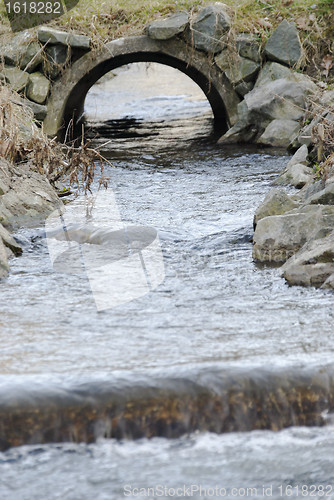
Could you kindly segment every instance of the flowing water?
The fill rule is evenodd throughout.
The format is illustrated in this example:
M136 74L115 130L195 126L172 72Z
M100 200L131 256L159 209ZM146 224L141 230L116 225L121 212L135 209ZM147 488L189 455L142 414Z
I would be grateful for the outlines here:
M22 257L12 260L10 277L1 284L0 323L0 387L2 405L41 403L49 394L52 402L98 396L109 383L121 393L133 389L139 402L148 385L164 399L164 387L177 394L180 387L190 387L226 395L233 383L245 396L252 394L261 400L291 381L284 402L300 378L305 381L311 369L311 383L305 382L308 391L316 377L323 377L317 387L326 387L319 408L324 414L333 407L326 390L332 385L334 340L332 294L321 290L288 287L277 268L256 265L251 259L252 215L288 158L284 152L241 147L223 148L216 145L209 105L197 87L173 70L141 65L118 70L116 78L94 86L86 100L86 110L95 143L115 166L105 165L105 174L109 179L110 206L103 203L97 218L105 228L114 201L121 217L128 225L156 229L162 250L165 277L151 292L107 310L97 310L86 274L56 273L51 263L43 226L21 229L16 235L25 251ZM275 425L252 425L247 400L246 421L237 416L227 429L234 431L217 435L209 425L189 425L183 433L167 434L173 439L158 437L127 440L104 439L105 428L96 443L28 444L0 452L0 498L8 500L34 499L99 500L143 497L158 498L258 498L273 497L334 498L334 431L329 414L324 420L327 426L291 427L274 433ZM295 416L297 405L290 411L288 425L304 423ZM203 409L198 402L197 413Z

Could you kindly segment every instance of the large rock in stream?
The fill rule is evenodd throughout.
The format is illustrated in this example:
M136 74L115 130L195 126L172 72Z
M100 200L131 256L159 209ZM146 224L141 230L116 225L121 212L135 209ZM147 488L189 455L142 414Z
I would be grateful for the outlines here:
M50 184L46 177L35 171L28 164L14 165L0 157L0 222L6 225L19 226L23 224L29 224L44 219L46 215L53 211L57 207L62 205L54 189Z
M311 240L316 240L319 242L325 236L332 231L334 224L334 206L320 205L308 205L301 208L297 208L282 215L277 215L261 219L258 223L256 227L253 239L253 257L256 261L272 263L283 263L293 255L307 242Z
M308 241L297 253L286 262L282 268L282 273L284 277L290 285L313 286L317 287L332 288L334 272L334 230L324 238Z
M255 213L254 218L253 225L255 230L257 225L260 220L266 217L277 215L281 215L294 209L298 207L298 203L291 198L283 189L272 189L266 196L263 202L257 209Z
M8 258L14 256L18 256L22 254L22 249L20 246L7 230L0 223L0 279L5 277L8 275L9 269Z
M8 274L9 270L8 259L7 255L6 248L1 238L0 239L0 279L6 277Z
M261 136L257 139L257 143L263 145L267 145L275 147L287 148L292 141L297 137L300 129L300 125L297 121L286 119L275 119L268 125Z
M292 165L285 170L274 182L275 185L288 185L293 186L298 189L299 189L310 183L313 179L314 173L312 168L307 166L303 164L298 163Z

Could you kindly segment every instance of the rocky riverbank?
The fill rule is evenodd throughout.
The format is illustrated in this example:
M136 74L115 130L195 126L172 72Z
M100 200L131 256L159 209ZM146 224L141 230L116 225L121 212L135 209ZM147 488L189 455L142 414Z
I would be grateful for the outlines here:
M0 157L0 271L0 278L7 276L9 269L8 259L22 254L22 250L10 233L11 230L24 225L28 225L33 224L42 219L60 204L56 191L50 184L45 176L34 170L33 164L22 164L16 165Z
M43 218L61 204L55 188L50 183L40 165L44 156L41 147L45 148L45 152L50 145L34 122L32 110L26 106L21 98L6 87L1 87L0 92L1 119L0 136L0 278L7 276L9 269L8 259L21 254L22 250L10 233L13 229L26 225L34 224Z
M274 184L291 187L288 191L284 188L275 188L270 191L256 211L254 218L253 259L258 262L272 264L282 264L282 275L290 285L313 286L325 289L334 289L334 182L333 153L327 155L322 162L316 163L314 159L315 152L320 158L326 145L322 139L326 139L325 135L332 130L333 115L331 110L334 102L334 91L329 91L321 97L327 104L321 116L314 117L311 123L305 127L301 134L308 142L298 149ZM329 140L326 147L331 150L332 144ZM312 138L307 136L312 132Z

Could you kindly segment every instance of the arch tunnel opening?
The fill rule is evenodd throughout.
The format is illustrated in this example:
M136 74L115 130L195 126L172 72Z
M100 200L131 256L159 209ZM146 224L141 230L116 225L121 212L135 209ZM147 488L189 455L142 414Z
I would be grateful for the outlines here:
M112 139L115 146L115 141L123 143L127 139L140 147L139 140L143 142L154 139L155 143L165 141L166 146L176 142L185 144L193 140L214 136L214 123L212 109L205 95L198 85L183 73L169 66L156 63L132 63L109 72L91 88L86 97L84 107L84 118L85 128L89 135L97 140Z
M80 133L81 129L82 119L85 115L85 102L88 94L88 102L91 88L103 77L114 70L117 74L121 68L134 66L134 63L158 63L159 67L172 68L178 72L188 81L193 84L203 92L203 97L210 106L207 106L207 111L211 109L213 117L213 129L216 134L223 134L229 127L225 105L219 92L207 77L197 69L190 64L169 55L158 53L149 53L145 52L113 57L97 65L78 81L69 96L66 103L64 115L64 131L68 128L69 123L72 123L74 134ZM112 94L107 98L112 99Z

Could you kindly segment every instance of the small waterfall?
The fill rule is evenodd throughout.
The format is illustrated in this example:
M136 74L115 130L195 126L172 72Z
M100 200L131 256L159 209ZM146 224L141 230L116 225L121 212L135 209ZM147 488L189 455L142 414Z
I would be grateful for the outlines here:
M224 369L212 368L208 371L153 378L142 376L130 379L112 377L112 379L78 383L71 386L32 387L27 384L2 386L0 409L0 451L18 445L55 442L93 442L100 437L123 439L160 436L168 438L175 438L194 431L208 431L218 433L259 429L279 430L291 426L325 425L326 415L334 409L334 364L322 368L278 369L273 370L257 369Z

